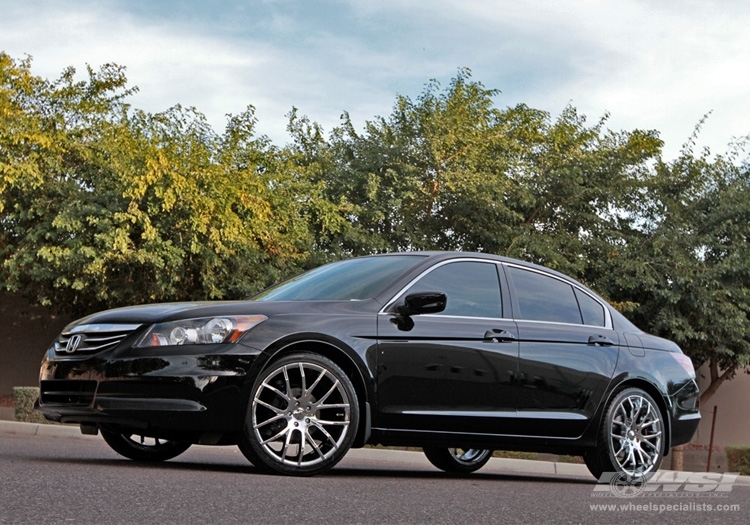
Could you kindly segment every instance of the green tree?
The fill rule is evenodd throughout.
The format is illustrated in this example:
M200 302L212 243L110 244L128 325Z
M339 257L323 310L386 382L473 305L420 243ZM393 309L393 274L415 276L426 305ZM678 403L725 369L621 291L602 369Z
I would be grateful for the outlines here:
M255 137L253 109L230 118L224 135L216 135L199 112L178 106L162 113L131 112L123 100L130 92L122 68L107 65L97 72L89 70L89 80L76 82L71 68L55 82L42 81L29 73L29 60L17 63L3 55L0 106L3 134L0 138L3 286L31 297L33 301L77 314L124 304L185 299L239 298L256 291L282 277L297 272L307 258L313 241L294 176L265 137Z
M606 117L592 127L570 106L554 122L548 113L520 105L502 110L495 108L493 100L499 93L472 80L469 70L461 70L444 91L438 82L431 82L416 101L399 96L390 117L367 122L363 133L357 133L346 115L342 126L333 132L334 167L329 175L328 196L331 201L347 197L353 205L348 218L360 237L348 246L352 253L393 250L430 249L487 251L532 260L583 277L587 275L588 253L599 248L601 238L620 228L617 209L636 194L641 180L663 145L654 132L605 132Z
M693 155L691 141L675 161L658 163L651 178L645 182L641 198L631 204L632 228L622 236L623 242L610 248L608 260L611 265L607 282L600 280L600 285L611 298L629 305L629 315L642 329L675 340L697 365L707 364L709 385L701 392L701 402L707 402L723 382L734 377L750 361L750 236L750 171L747 163L738 162L741 147L731 149L729 153L711 158L708 151Z

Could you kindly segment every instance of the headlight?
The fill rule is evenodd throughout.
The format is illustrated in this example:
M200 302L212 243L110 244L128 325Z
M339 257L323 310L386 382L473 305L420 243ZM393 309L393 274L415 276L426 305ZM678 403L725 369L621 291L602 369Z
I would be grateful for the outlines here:
M211 344L235 342L247 331L268 318L263 315L252 315L250 316L226 316L210 318L189 319L155 324L141 338L135 346L140 348L147 347L200 344Z

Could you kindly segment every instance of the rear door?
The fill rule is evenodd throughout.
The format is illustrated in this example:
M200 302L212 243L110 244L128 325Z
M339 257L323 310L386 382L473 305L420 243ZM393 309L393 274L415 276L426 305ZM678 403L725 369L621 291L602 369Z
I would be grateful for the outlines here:
M607 388L616 366L619 350L618 334L613 330L609 313L602 303L584 289L552 275L524 267L509 265L505 266L513 294L514 315L519 332L518 418L516 430L519 435L576 437L582 434L593 416Z

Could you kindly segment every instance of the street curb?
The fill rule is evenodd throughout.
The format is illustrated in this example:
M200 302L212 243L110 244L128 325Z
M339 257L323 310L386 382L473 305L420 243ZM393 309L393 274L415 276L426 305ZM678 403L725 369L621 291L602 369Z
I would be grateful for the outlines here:
M596 483L586 466L581 464L504 458L493 458L480 472L503 475L518 474L545 476L582 477ZM70 425L42 424L8 421L0 421L0 436L41 437L88 440L101 440L100 436L85 435L81 433L78 425ZM380 466L387 462L395 466L408 464L423 466L430 466L429 462L421 452L372 448L350 449L346 456L354 459L377 462ZM739 486L750 486L750 476L738 476L732 485ZM659 470L662 472L671 472L684 475L684 472Z
M544 461L503 458L492 458L488 464L482 468L481 473L504 474L526 474L550 476L578 476L594 480L585 465L578 464ZM346 456L361 460L368 460L375 461L379 464L391 463L395 466L408 464L428 467L432 465L421 452L372 448L351 449Z
M0 435L33 436L73 439L97 439L97 436L85 435L81 433L79 425L68 425L46 424L30 423L11 421L0 421Z

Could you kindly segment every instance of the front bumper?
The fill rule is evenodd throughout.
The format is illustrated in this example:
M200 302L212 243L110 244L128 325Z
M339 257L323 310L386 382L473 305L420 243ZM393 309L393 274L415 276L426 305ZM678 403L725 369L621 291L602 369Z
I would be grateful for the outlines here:
M123 351L119 355L74 357L58 356L53 348L49 350L42 363L40 374L40 397L37 408L49 420L66 423L81 423L123 428L158 433L162 431L202 434L206 432L223 433L239 432L243 426L251 383L250 374L257 352L238 344L212 346L210 354L187 353L193 350L205 351L207 347L181 347L165 349L158 355L142 352L136 356L130 351Z

